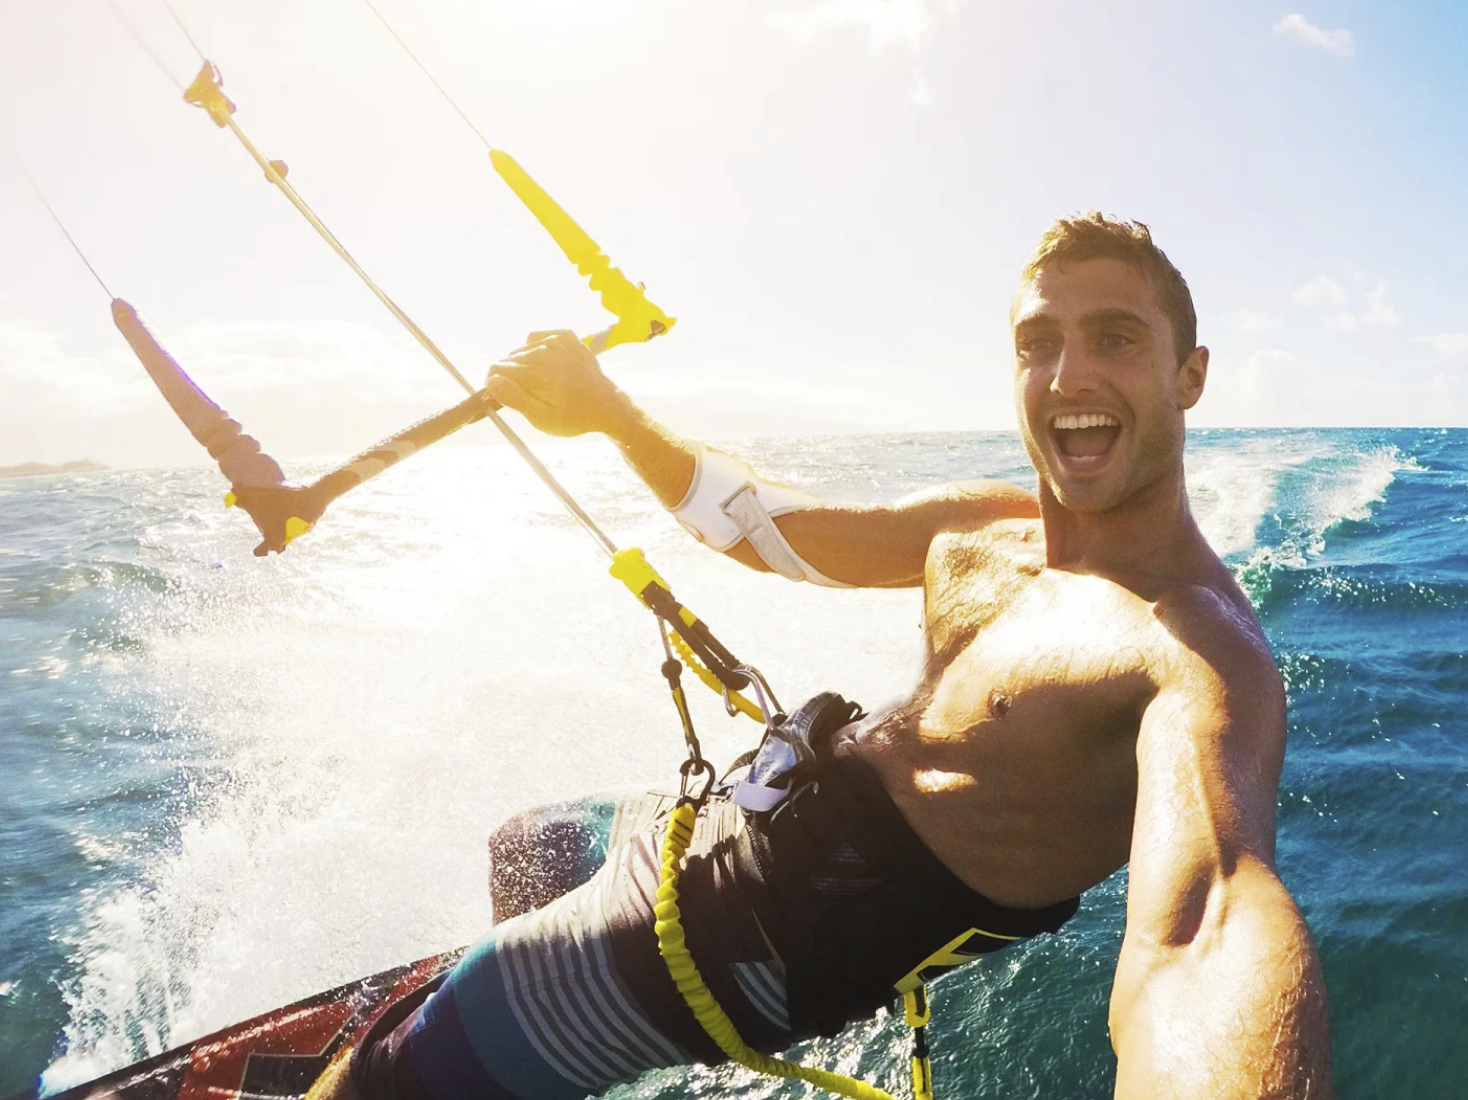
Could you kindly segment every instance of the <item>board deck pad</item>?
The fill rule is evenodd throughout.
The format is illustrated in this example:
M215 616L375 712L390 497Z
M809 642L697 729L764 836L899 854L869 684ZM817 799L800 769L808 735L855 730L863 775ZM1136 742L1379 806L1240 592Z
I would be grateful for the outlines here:
M453 967L466 949L460 948L372 975L249 1019L86 1083L49 1095L52 1100L299 1100L342 1046L359 1038L388 1007ZM35 1100L43 1094L37 1089L15 1095L7 1100Z

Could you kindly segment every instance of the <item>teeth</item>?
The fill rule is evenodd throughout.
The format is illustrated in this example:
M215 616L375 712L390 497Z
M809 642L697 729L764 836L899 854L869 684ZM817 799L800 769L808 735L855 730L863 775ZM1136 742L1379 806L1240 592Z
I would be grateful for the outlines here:
M1120 423L1116 418L1104 413L1093 413L1089 414L1063 414L1052 418L1052 427L1059 430L1071 430L1094 427L1109 426L1119 427Z

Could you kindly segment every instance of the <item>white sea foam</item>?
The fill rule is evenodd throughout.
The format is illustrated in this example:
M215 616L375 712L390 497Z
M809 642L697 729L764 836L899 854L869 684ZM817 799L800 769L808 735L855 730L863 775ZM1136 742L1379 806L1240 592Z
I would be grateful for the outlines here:
M1423 469L1415 460L1390 443L1342 453L1336 438L1323 445L1317 436L1303 435L1287 437L1291 450L1279 463L1268 513L1278 519L1277 532L1271 541L1255 546L1234 570L1245 590L1257 602L1266 596L1272 585L1274 571L1281 568L1303 568L1325 555L1329 536L1344 523L1368 521L1402 472Z
M1297 451L1280 451L1271 440L1249 440L1230 448L1214 447L1189 454L1186 465L1189 496L1198 523L1209 544L1220 557L1230 558L1249 551L1255 547L1259 526L1274 506L1283 469L1309 461L1310 454Z
M1412 456L1404 456L1395 445L1386 445L1357 454L1343 469L1339 480L1321 485L1312 504L1311 526L1314 533L1309 549L1314 555L1323 554L1326 534L1344 522L1368 520L1374 507L1384 501L1387 491L1400 472L1423 469Z
M551 510L509 454L489 451L433 456L337 505L326 524L283 558L249 561L243 530L189 525L169 531L167 545L205 566L189 577L189 611L139 626L148 644L117 668L113 685L218 759L218 771L199 793L170 850L143 854L133 883L92 901L71 943L79 977L67 989L66 1052L44 1075L53 1090L339 982L475 939L488 925L485 840L493 826L521 808L606 787L675 780L682 737L658 669L662 656L653 619L609 576L593 544ZM615 538L634 530L674 589L739 653L763 667L785 702L830 686L872 704L901 690L916 670L919 605L915 592L838 592L761 577L691 545L618 466L613 475L569 468L565 476L610 514ZM706 750L715 761L732 758L758 733L752 722L728 720L712 692L694 700Z

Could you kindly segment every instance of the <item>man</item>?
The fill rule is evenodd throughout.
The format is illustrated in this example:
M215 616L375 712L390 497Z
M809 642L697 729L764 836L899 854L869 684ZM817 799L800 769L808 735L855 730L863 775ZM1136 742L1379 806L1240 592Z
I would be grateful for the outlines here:
M835 696L819 696L794 716L786 748L769 740L747 783L701 817L685 879L685 920L694 957L752 1045L768 1049L838 1027L944 963L1061 925L1081 893L1130 863L1127 923L1109 1012L1119 1098L1317 1098L1331 1096L1325 992L1309 930L1273 869L1276 793L1285 742L1285 692L1249 603L1202 537L1189 510L1183 471L1184 415L1203 394L1208 365L1186 283L1140 225L1092 214L1055 223L1033 253L1011 307L1015 392L1022 439L1039 476L1038 495L998 482L963 482L882 506L823 505L760 479L744 465L670 435L620 392L571 333L541 334L490 372L488 392L551 434L607 433L663 503L700 538L752 568L843 587L924 585L928 660L912 695L867 717ZM651 1065L720 1057L679 1016L648 940L649 858L657 808L625 809L630 823L591 882L495 931L425 1003L387 1019L319 1091L420 1097L582 1095Z

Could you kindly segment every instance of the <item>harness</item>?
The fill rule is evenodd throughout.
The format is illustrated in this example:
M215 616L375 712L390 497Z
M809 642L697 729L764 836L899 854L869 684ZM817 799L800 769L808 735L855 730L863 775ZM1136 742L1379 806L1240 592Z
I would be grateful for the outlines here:
M875 773L859 758L835 756L831 735L862 714L859 706L829 691L816 696L787 716L776 713L758 749L737 760L732 770L749 767L745 779L721 789L746 815L733 852L744 882L752 884L755 911L777 954L785 961L789 1016L795 1039L835 1035L854 1019L867 1017L899 993L914 1037L911 1060L914 1097L931 1097L932 1082L925 1028L930 1016L924 984L945 972L1017 940L1056 930L1078 910L1076 898L1036 910L1009 910L970 890L922 843L893 804ZM816 1072L750 1050L732 1035L732 1026L712 1002L683 946L677 901L678 872L701 800L685 797L665 836L657 928L660 946L689 1005L728 1056L752 1068L809 1081L848 1096L885 1096L867 1086L827 1081Z

